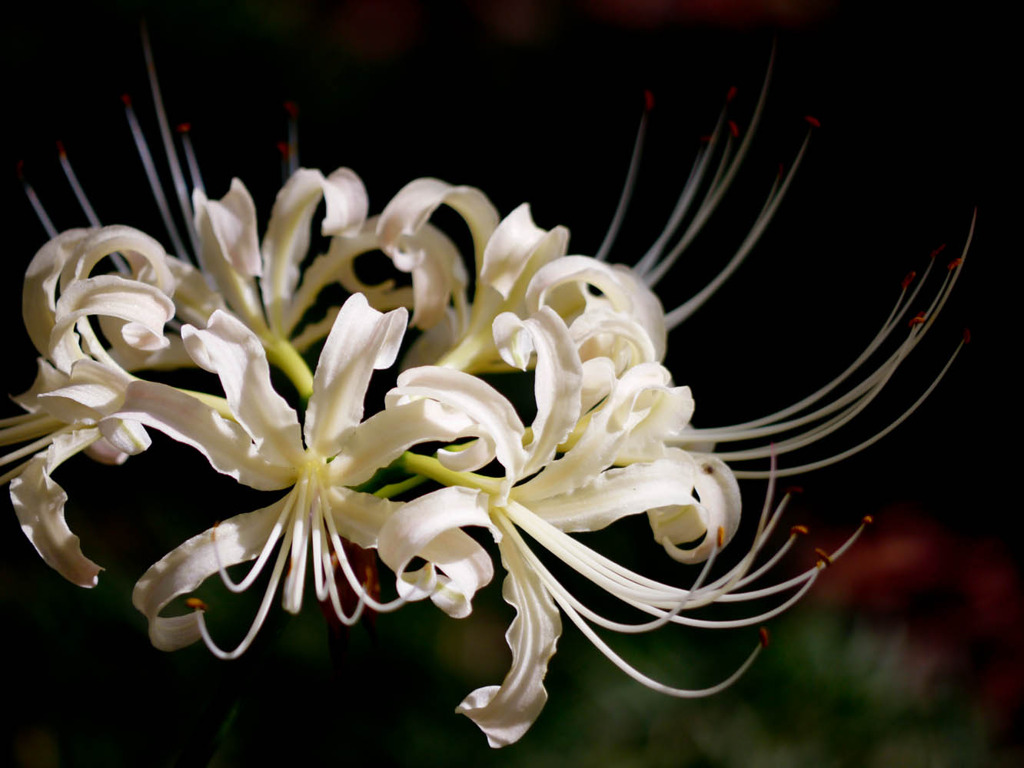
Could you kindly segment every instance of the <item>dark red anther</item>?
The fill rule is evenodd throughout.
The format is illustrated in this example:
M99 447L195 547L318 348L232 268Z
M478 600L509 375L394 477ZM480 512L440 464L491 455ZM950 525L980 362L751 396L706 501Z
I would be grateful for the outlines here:
M759 635L760 643L762 648L768 648L770 641L770 636L768 630L764 626L759 629Z
M284 141L277 141L276 146L278 151L284 158L288 158L290 154L290 149L288 143Z
M191 124L188 122L184 122L179 124L176 128L176 132L180 134L185 134L190 132L191 128Z
M924 323L927 317L926 313L922 311L918 313L908 322L908 326L911 327Z
M64 146L62 140L56 140L56 146L58 154L61 158L65 158L67 154Z
M727 92L726 99L726 103L731 103L737 94L738 90L736 86L731 86Z
M298 115L298 106L296 102L288 100L284 102L283 106L285 110L289 115L292 119L296 119Z
M739 128L736 122L732 120L728 120L728 124L730 132L734 138L738 138L740 133Z
M785 172L785 167L783 163L779 161L777 172L779 180L784 176Z
M901 283L901 289L906 290L916 277L917 275L916 271L910 271L903 279Z
M805 115L804 118L805 121L814 128L820 128L821 124L820 120L810 115Z
M125 107L131 108L132 104L132 101L130 97L127 93L122 93L120 98Z
M653 110L655 102L653 92L648 89L644 89L644 106L645 112L649 112Z
M969 344L971 340L971 333L969 329L965 328L963 332L963 344Z
M946 244L944 243L938 247L931 252L930 257L934 258L940 254L946 248Z
M18 160L16 164L16 170L17 178L21 181L25 181L24 170L24 160Z
M804 488L801 486L794 485L786 488L784 492L785 495L801 494L804 492Z

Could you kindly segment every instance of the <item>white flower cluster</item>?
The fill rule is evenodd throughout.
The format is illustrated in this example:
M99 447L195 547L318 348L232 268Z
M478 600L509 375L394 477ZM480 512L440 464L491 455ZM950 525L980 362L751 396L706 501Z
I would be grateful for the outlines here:
M172 651L201 639L221 658L236 658L250 646L280 590L284 610L299 612L310 571L316 598L346 624L426 598L454 618L470 615L474 594L494 577L493 556L466 529L483 527L493 539L505 573L503 595L517 613L507 633L513 665L503 682L472 691L458 707L499 747L520 739L546 702L545 673L566 617L618 666L645 685L681 698L714 693L744 671L761 647L723 684L702 690L675 689L649 678L616 655L594 628L632 634L670 625L754 627L798 600L836 553L821 552L818 566L785 582L750 589L789 548L800 527L772 557L761 556L787 502L766 503L749 549L723 574L711 566L739 529L741 505L737 479L725 460L762 459L802 447L840 427L869 403L928 327L952 288L958 264L897 349L840 396L831 396L901 325L918 289L905 286L892 316L852 369L812 397L755 423L704 431L690 427L695 401L663 365L667 335L696 305L665 312L652 287L682 249L664 245L680 228L711 155L703 154L660 243L632 269L583 255L568 255L568 230L538 228L525 204L503 218L480 190L427 178L412 181L372 218L364 186L354 172L295 169L280 192L261 240L253 200L240 180L219 200L209 199L198 184L188 205L196 256L169 255L156 239L126 226L96 226L57 234L31 260L24 285L24 321L39 355L37 382L16 400L25 413L0 421L0 445L18 446L0 460L21 527L44 560L76 585L93 586L100 568L85 556L64 518L65 493L51 478L58 465L79 452L112 464L150 448L153 429L202 453L214 469L253 489L277 493L273 504L220 522L172 550L141 577L133 594L156 648ZM656 542L676 561L705 565L686 588L654 581L603 556L574 536L645 514ZM246 590L269 567L267 590L250 629L236 649L222 650L205 625L206 606L190 594L215 574L233 591ZM614 621L587 606L548 569L553 558L637 613L638 623ZM504 393L478 374L532 371L533 406L529 425ZM472 280L460 250L430 219L442 204L462 215L473 238ZM774 598L773 606L742 619L714 621L690 615L703 605ZM169 385L160 371L191 366L217 375L220 392L198 392ZM694 219L707 219L733 175L744 148L726 153ZM371 377L399 362L400 372L378 413L363 412ZM372 551L395 576L383 591L352 562L354 547ZM397 279L366 285L355 261L377 253L387 257ZM321 208L326 252L310 256L311 223ZM771 196L751 235L756 241L790 177ZM272 385L271 368L284 374L296 390L291 402ZM757 443L743 453L716 453L713 446L733 439ZM341 306L325 307L323 289L339 285L349 294ZM228 568L253 562L240 582ZM750 250L744 243L725 274Z

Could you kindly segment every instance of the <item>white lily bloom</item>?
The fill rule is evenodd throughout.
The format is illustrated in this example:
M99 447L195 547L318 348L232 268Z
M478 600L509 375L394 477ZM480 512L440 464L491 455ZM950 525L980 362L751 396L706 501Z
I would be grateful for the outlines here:
M109 227L92 230L70 230L51 240L38 252L29 265L23 291L23 313L27 331L40 356L36 380L31 390L14 399L27 413L0 421L0 445L24 445L0 458L0 466L15 465L0 477L0 485L10 482L10 495L23 531L46 562L74 584L94 587L100 568L81 553L79 539L69 529L64 518L65 491L51 479L51 473L68 458L83 451L101 462L118 464L149 446L150 440L140 423L112 416L118 410L131 377L115 360L123 356L151 354L168 346L163 327L173 316L173 282L162 247L150 238L128 227ZM119 252L131 275L91 275L98 263Z
M569 618L609 659L641 683L669 695L688 698L709 695L732 683L753 660L761 646L722 684L699 690L672 687L651 679L624 661L596 634L594 627L629 633L652 630L671 623L695 626L739 627L760 624L797 600L817 577L819 567L785 583L746 593L740 589L762 575L789 548L792 538L769 563L754 571L754 563L776 526L785 502L772 513L766 506L752 548L728 573L709 581L710 565L739 528L740 510L739 487L727 466L712 455L691 454L666 446L666 437L679 432L689 421L694 405L688 388L672 386L668 371L654 362L634 366L619 377L607 357L581 361L568 328L554 310L545 306L525 321L508 312L495 320L495 343L509 366L524 370L534 357L537 414L529 433L503 395L468 373L437 367L404 371L388 400L395 405L431 398L472 418L481 428L482 439L473 448L440 458L444 467L421 462L420 471L446 484L475 488L487 495L487 508L506 572L503 595L518 613L506 636L513 654L512 668L502 684L483 687L470 694L456 710L474 720L495 748L517 741L531 725L547 700L543 680L561 631L561 614ZM579 542L570 534L600 530L625 517L647 513L656 538L675 560L707 564L693 586L682 588L656 582L619 565ZM598 587L648 617L635 625L612 621L585 606L550 572L527 541L527 537ZM796 593L773 608L742 619L718 622L688 617L683 613L712 603L769 597L789 591ZM496 458L506 473L501 478L472 473ZM395 546L381 535L381 554L387 562L386 545ZM411 520L402 535L413 536L417 522Z
M430 401L421 401L387 409L363 421L363 400L373 371L393 364L405 329L406 313L402 308L383 315L370 307L358 293L341 308L319 360L304 423L271 385L266 353L255 334L233 315L216 311L204 331L186 325L181 332L195 363L219 376L232 419L225 418L214 408L165 385L141 381L130 384L120 415L135 419L201 451L215 469L254 489L289 491L266 509L234 516L185 542L149 569L136 586L133 602L149 621L151 640L158 649L174 650L202 638L220 658L234 658L244 652L258 633L283 576L283 608L293 613L301 609L308 559L312 566L316 595L321 602L330 602L341 621L352 624L367 606L376 611L392 610L408 600L431 597L452 615L466 615L472 594L491 579L491 564L483 549L457 527L488 522L478 494L448 487L403 504L354 490L419 442L450 441L473 433L469 420ZM233 651L222 651L208 634L202 610L168 618L159 614L174 598L191 592L219 571L228 587L239 592L249 587L269 561L275 548L279 548L262 604L247 635ZM387 604L377 600L354 572L344 551L343 540L373 548L384 525L400 526L403 515L425 521L446 517L455 522L393 549L400 596ZM345 613L336 583L333 554L360 602L354 614ZM240 583L232 582L225 568L254 559L256 563ZM415 556L432 556L430 567L410 575L404 571Z

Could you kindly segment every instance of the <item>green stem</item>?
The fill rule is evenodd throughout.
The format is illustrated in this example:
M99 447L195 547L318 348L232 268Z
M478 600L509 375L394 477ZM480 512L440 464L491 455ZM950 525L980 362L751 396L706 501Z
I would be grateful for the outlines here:
M313 374L303 358L287 339L278 339L268 340L264 339L264 343L267 353L268 361L282 371L292 383L303 401L308 401L313 391Z
M395 464L411 474L424 476L446 486L461 486L475 488L491 494L500 493L501 479L488 477L468 472L458 472L445 468L438 459L409 452L405 452Z

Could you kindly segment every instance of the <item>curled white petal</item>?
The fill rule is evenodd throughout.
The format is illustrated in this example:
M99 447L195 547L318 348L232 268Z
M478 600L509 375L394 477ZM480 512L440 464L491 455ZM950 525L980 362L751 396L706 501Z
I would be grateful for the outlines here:
M305 421L305 434L308 446L324 457L338 454L347 431L359 424L362 419L367 388L373 371L390 367L396 359L405 330L407 314L402 308L383 314L370 307L364 296L357 294L350 297L340 310L320 357L314 377L313 395L310 399Z
M365 188L358 176L348 168L340 168L326 178L318 170L300 169L291 176L277 195L262 245L261 291L272 329L280 333L284 329L286 307L294 293L299 279L299 267L308 254L312 218L321 200L326 202L326 213L322 226L323 235L337 235L357 230L367 216L368 200Z
M536 573L523 559L515 544L505 537L499 543L502 561L507 573L503 587L503 598L518 612L505 637L512 652L512 665L502 684L478 688L468 695L455 711L473 720L486 736L491 747L501 747L513 743L523 736L539 715L548 698L543 683L548 663L556 650L557 641L561 633L561 621L558 609Z
M717 458L710 456L700 456L693 483L700 502L652 509L649 513L649 519L655 538L672 558L685 563L703 562L715 551L729 542L739 527L741 508L741 498L738 484L731 470ZM693 547L681 547L677 545L696 541L703 536L703 540Z
M493 565L485 550L460 529L467 526L486 527L498 535L488 516L486 495L461 487L448 487L420 497L401 506L381 528L378 549L381 558L396 574L399 594L410 600L429 598L452 617L461 618L470 614L473 595L493 578ZM407 568L415 557L426 559L426 564L416 572L408 572Z
M101 568L82 554L79 537L71 532L65 520L64 509L68 496L50 477L51 472L66 459L84 449L100 437L98 429L80 429L56 436L48 448L28 461L20 473L10 481L10 494L14 508L23 531L45 562L74 584L85 587L95 586Z

